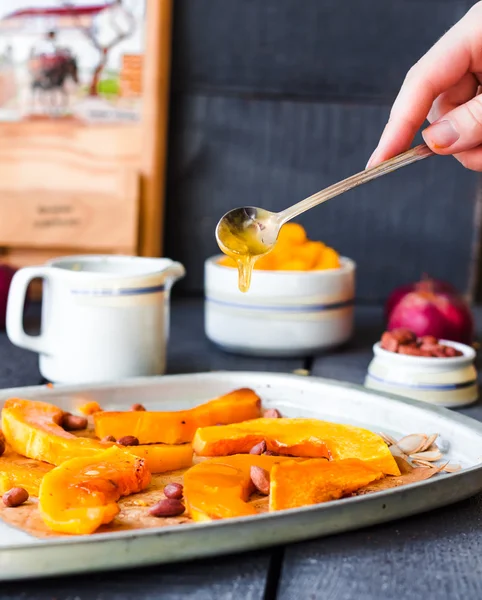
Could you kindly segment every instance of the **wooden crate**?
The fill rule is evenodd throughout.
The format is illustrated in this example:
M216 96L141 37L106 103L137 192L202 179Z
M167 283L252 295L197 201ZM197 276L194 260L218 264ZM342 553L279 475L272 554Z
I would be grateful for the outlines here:
M139 200L140 188L138 157L140 153L139 132L124 127L96 128L65 122L60 124L47 122L4 126L0 141L0 246L11 247L58 248L62 247L103 249L122 248L129 253L136 253L138 249Z
M142 98L141 120L132 122L94 123L86 124L77 118L47 118L0 122L0 260L18 267L42 263L49 258L70 253L116 253L160 256L162 249L163 198L166 148L172 0L146 0L147 14L145 18L145 55L125 56L119 78L121 91L128 98L140 94Z

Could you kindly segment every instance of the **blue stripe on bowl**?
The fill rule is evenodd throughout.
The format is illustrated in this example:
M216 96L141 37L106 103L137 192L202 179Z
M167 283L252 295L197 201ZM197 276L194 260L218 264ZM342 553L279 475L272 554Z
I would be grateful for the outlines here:
M71 293L75 295L109 297L130 296L152 294L163 292L165 289L165 284L141 288L131 288L109 289L89 289L71 290Z
M414 389L430 391L452 391L467 388L477 384L477 380L469 380L464 382L453 384L442 384L438 385L430 384L413 384L397 382L378 377L368 372L367 376L373 380L387 385L399 387L404 387Z
M206 301L223 306L247 310L275 311L284 312L317 312L335 310L348 307L354 305L354 299L350 299L345 301L330 304L288 305L284 306L280 305L258 305L244 304L220 300L206 296Z

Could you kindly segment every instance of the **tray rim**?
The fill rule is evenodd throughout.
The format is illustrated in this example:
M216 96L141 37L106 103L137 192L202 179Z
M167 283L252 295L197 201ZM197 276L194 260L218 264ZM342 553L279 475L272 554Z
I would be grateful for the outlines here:
M446 417L468 427L476 430L482 435L482 422L461 413L454 412L452 408L428 403L423 401L392 393L372 389L360 384L329 378L291 373L260 371L238 371L219 370L206 372L179 374L171 374L147 377L136 377L116 381L91 384L55 384L50 388L47 383L34 386L21 386L0 389L0 407L7 398L19 397L23 394L39 393L43 396L55 395L57 391L67 394L72 394L100 390L117 389L121 387L128 388L135 388L147 384L153 384L167 380L173 381L177 379L181 380L191 378L209 379L212 377L235 376L257 378L268 377L281 380L285 379L292 380L296 378L311 381L317 381L329 385L346 389L350 389L393 401L397 403L411 406Z
M65 575L140 567L215 556L223 552L241 552L320 537L357 529L421 513L465 499L482 490L482 462L446 475L440 479L432 479L368 495L341 499L328 503L240 518L227 519L214 522L167 526L167 527L96 534L92 536L52 539L46 545L36 539L29 543L0 547L0 581ZM224 532L228 543L228 549L201 547L201 554L194 556L188 552L179 551L172 556L142 556L133 551L124 560L120 559L114 564L85 565L81 563L75 566L59 564L56 568L40 572L4 573L4 562L14 565L22 553L60 553L67 547L88 551L93 546L113 546L120 543L135 544L169 538L173 535L181 539L193 531L206 532ZM279 524L313 516L323 517L346 507L347 511L355 510L370 513L371 506L380 502L385 509L384 501L401 495L414 498L426 487L441 499L431 502L429 507L405 510L403 515L379 514L335 531L320 533L314 528L314 532L301 535L274 535L272 539L243 542L236 548L236 542L229 544L230 531L236 532L241 524L247 532L259 524L261 528L269 526L275 530ZM135 378L118 382L109 382L98 384L59 384L52 388L42 385L0 389L0 404L9 397L38 394L45 400L50 395L83 393L122 387L133 388L156 384L166 380L215 379L219 382L238 376L261 380L267 376L272 381L293 380L302 376L291 373L274 373L259 371L214 371L210 372ZM470 417L439 406L431 405L421 401L369 389L361 385L320 377L302 377L306 380L364 393L368 395L387 399L450 419L482 435L482 423ZM446 489L454 479L461 484L452 487L452 494L446 497ZM444 493L436 493L439 486ZM30 558L25 563L31 566ZM260 382L253 381L253 386Z

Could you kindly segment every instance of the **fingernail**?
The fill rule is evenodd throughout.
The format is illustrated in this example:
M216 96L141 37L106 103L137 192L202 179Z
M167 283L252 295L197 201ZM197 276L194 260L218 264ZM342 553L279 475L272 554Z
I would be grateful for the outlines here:
M423 137L426 142L435 149L440 148L448 148L458 140L460 136L459 132L454 127L450 121L446 120L442 120L433 124L422 132Z
M366 165L365 170L370 168L374 162L376 158L378 152L378 148L376 148L374 152L373 152Z

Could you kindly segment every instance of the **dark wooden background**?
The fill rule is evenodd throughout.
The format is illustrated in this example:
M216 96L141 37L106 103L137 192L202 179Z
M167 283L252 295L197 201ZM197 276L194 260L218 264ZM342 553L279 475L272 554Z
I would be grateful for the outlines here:
M278 211L326 186L363 169L383 129L392 102L409 67L475 2L462 0L175 0L165 254L186 264L188 276L177 288L184 293L202 294L204 259L217 252L214 227L224 212L239 205L254 204ZM423 273L451 280L460 290L470 294L477 286L480 189L480 175L464 170L453 158L431 158L341 196L301 217L310 237L325 241L358 263L357 302L381 302L395 285L416 279Z

